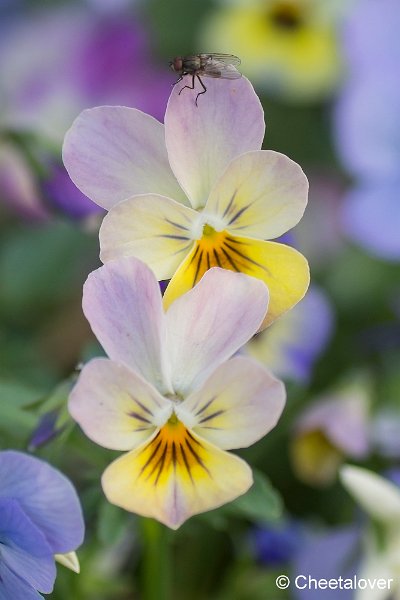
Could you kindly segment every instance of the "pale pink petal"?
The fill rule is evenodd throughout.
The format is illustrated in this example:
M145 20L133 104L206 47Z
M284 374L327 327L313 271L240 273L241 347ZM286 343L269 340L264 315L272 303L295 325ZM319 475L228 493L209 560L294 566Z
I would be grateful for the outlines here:
M104 358L99 358L91 361L85 365L69 397L69 412L90 439L104 447L116 450L132 450L151 437L155 430L166 422L172 413L172 403L159 394L156 390L140 377L123 365Z
M186 89L179 93L183 86L189 83L189 77L185 77L183 81L177 84L174 88L169 101L165 117L165 135L169 159L172 169L194 208L204 207L212 187L233 158L243 153L261 148L265 130L263 110L259 100L250 82L245 78L230 80L203 78L207 88L206 93L198 98L198 106L194 102L198 91Z
M300 166L284 155L277 152L267 150L246 153L233 160L218 181L212 191L204 212L217 216L221 222L221 227L233 234L261 239L275 239L296 225L302 217L307 203L308 191L308 181Z
M120 201L131 197L136 194L155 193L171 197L179 201L188 203L169 166L164 137L164 126L152 117L136 109L124 107L103 106L83 111L77 118L66 135L63 148L63 160L72 180L83 193L104 208L109 209Z
M182 403L177 405L175 410L178 417L186 426L208 441L223 449L228 449L248 447L269 432L276 424L283 410L286 395L283 383L275 378L264 368L255 361L242 357L236 357L220 365L213 373L199 391L193 393Z
M242 274L218 268L211 268L194 288L173 302L166 314L167 322L167 343L173 388L176 392L185 396L198 387L218 365L229 358L256 333L264 318L268 305L269 296L267 286L258 279Z
M111 261L90 274L84 286L83 297L83 309L94 333L108 355L112 360L123 363L149 381L162 392L169 391L168 377L165 366L165 319L161 301L161 295L158 283L152 271L142 262L134 258L122 258L117 261Z

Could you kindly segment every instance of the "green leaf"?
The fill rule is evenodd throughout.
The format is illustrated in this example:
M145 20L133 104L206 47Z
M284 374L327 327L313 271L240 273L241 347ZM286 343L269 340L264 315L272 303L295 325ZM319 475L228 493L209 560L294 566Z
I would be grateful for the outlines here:
M267 477L260 471L253 471L254 483L248 492L235 500L226 506L226 510L231 514L244 517L252 521L260 523L268 523L279 520L282 514L282 502L280 496L272 486Z
M0 379L0 404L2 405L7 404L15 408L22 408L33 404L41 398L43 394L43 390L38 387L26 385L22 383L11 380Z
M35 324L39 316L47 316L48 312L58 303L69 298L74 291L79 288L84 279L85 263L90 261L93 240L89 236L69 223L54 221L49 225L31 229L21 227L12 233L2 241L2 251L0 259L0 279L2 283L0 293L0 310L13 322Z

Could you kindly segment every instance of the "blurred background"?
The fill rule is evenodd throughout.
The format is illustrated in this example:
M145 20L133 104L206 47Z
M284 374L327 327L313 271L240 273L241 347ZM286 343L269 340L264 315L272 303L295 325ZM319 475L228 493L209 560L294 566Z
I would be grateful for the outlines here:
M400 456L400 81L397 73L400 56L400 5L398 0L82 0L0 0L0 448L15 448L36 453L64 471L79 489L87 524L86 542L80 550L81 574L77 576L60 567L52 599L120 600L147 598L149 551L163 581L166 599L265 600L355 597L351 591L278 590L275 585L276 575L302 573L333 577L355 572L363 559L365 538L371 535L369 521L338 481L338 470L343 463L360 464L398 483ZM157 538L152 548L144 547L142 520L106 503L100 487L100 473L116 454L88 441L69 418L65 403L79 364L101 352L81 312L81 287L88 273L99 265L97 235L103 212L72 185L60 160L63 136L82 109L102 104L120 104L139 108L162 120L174 77L167 62L176 55L220 51L241 57L241 70L252 82L264 106L267 129L264 147L285 153L302 166L310 180L310 202L303 220L284 240L304 253L311 264L311 290L299 305L243 349L260 360L287 383L287 408L275 431L242 454L256 470L256 484L248 495L225 507L191 519L177 533L161 529L171 558L157 557Z

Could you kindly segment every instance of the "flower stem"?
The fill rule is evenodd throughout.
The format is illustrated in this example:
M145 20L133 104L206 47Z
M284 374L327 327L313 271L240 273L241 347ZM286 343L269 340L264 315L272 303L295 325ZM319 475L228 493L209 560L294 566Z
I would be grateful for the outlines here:
M142 527L143 558L142 583L143 600L171 600L171 595L170 591L171 585L171 564L170 547L167 528L156 521L148 518L142 518Z

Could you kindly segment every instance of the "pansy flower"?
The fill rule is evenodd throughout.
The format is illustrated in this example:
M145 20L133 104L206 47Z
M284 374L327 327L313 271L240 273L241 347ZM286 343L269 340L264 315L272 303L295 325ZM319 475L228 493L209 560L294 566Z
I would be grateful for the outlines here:
M290 453L294 470L299 479L311 485L324 487L331 485L337 475L338 469L347 456L359 460L365 459L370 450L369 427L369 382L355 378L354 382L348 383L320 397L300 415L295 425L295 430L290 449Z
M201 32L200 39L203 47L215 47L217 39L219 50L236 54L242 58L243 72L267 90L290 101L308 101L325 97L333 91L339 82L341 71L341 64L337 32L339 22L346 5L345 0L336 0L332 2L324 2L320 0L220 0L219 4L209 15Z
M164 312L158 283L150 269L139 260L130 257L112 261L90 274L84 288L83 309L93 331L110 358L95 358L85 365L70 396L69 411L91 440L110 449L128 451L107 468L102 477L103 489L109 501L130 511L155 518L176 530L189 516L221 505L246 492L252 483L251 469L244 461L225 450L250 446L275 426L283 408L285 396L283 385L261 366L249 358L237 357L227 361L257 330L264 317L268 302L268 291L265 284L255 278L218 268L210 269L195 287L177 300Z
M0 600L34 600L43 597L37 592L48 593L52 591L56 575L55 560L76 571L80 570L74 550L83 542L84 526L80 504L76 493L70 482L58 471L43 461L20 452L6 450L0 453Z
M63 153L64 162L72 179L84 194L109 211L100 230L101 258L103 262L125 256L135 256L149 265L159 280L171 279L164 297L165 307L195 285L206 271L214 266L251 275L265 281L270 291L270 303L264 326L295 305L305 294L309 281L308 265L304 257L291 247L270 240L283 234L300 220L307 202L308 182L301 168L287 157L277 152L260 150L265 129L262 108L249 80L243 78L233 81L207 79L207 91L195 105L196 92L175 86L167 107L164 126L153 118L133 108L119 107L100 107L85 111L77 118L65 139Z

